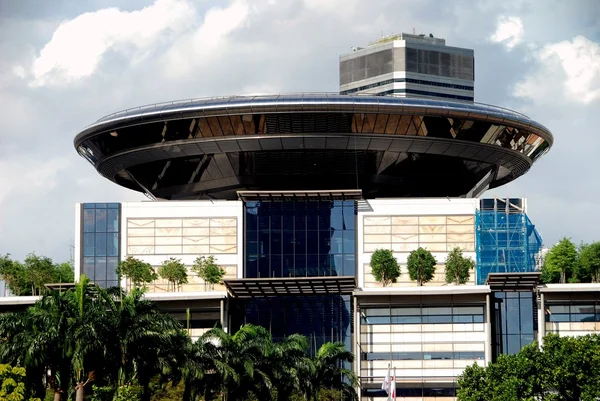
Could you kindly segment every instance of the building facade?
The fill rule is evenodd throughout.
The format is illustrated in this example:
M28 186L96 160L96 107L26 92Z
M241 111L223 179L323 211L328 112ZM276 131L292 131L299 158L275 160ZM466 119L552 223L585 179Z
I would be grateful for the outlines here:
M472 260L478 260L478 213L490 200L467 198L379 199L350 199L357 194L324 194L309 200L310 193L274 199L268 194L241 194L238 201L158 201L82 204L76 205L76 279L83 273L102 286L115 285L114 271L107 272L108 258L133 256L156 267L171 257L179 258L188 268L188 282L175 291L161 278L148 285L148 296L183 322L194 339L218 323L233 331L245 322L268 327L275 340L296 332L309 337L312 353L324 342L340 341L356 354L355 372L360 376L363 399L383 398L381 384L389 365L397 370L398 396L424 400L430 397L453 397L456 377L471 363L487 363L499 354L517 351L537 335L533 317L537 306L532 286L515 292L478 284L480 274L505 273L502 269L491 271L476 268L465 285L456 286L445 282L444 265L448 253L458 247ZM406 266L408 255L419 246L430 250L438 262L433 280L420 287L409 278ZM402 269L397 283L384 287L371 275L370 258L376 249L391 249ZM197 257L210 255L226 270L224 285L208 286L189 269ZM523 272L533 271L536 265L523 266ZM131 284L124 280L121 285L127 289Z
M354 47L351 52L340 56L340 94L370 94L386 96L433 98L449 100L474 101L475 62L473 49L446 46L444 39L423 35L402 33L383 38L372 43L366 48Z

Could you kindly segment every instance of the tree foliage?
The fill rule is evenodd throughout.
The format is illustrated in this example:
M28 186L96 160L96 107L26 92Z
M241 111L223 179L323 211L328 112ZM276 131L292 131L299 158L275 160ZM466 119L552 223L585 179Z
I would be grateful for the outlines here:
M461 249L459 247L455 247L447 256L445 264L445 279L446 283L453 283L457 285L465 284L469 279L471 270L473 270L475 265L474 261L470 258L465 258L462 253Z
M203 256L197 257L191 269L201 278L213 289L215 284L221 284L224 276L226 272L222 267L215 262L214 256L211 255L207 257Z
M461 401L531 401L536 400L563 401L596 400L600 395L600 372L597 367L600 362L600 336L595 334L579 337L561 337L555 334L550 334L545 339L541 351L535 343L525 347L516 355L501 355L497 361L484 368L476 364L466 368L458 380L457 399Z
M181 285L188 282L187 270L185 266L181 261L182 260L172 257L169 259L164 261L158 269L158 274L164 279L170 282L173 287L173 291L177 291Z
M120 262L116 271L118 277L126 277L133 283L134 287L141 287L156 280L158 276L151 264L142 261L129 255L125 260Z
M542 281L545 283L566 283L573 277L577 269L578 261L578 256L577 249L571 240L565 237L560 240L557 244L552 247L546 256L542 270Z
M577 270L576 275L579 282L591 282L596 283L600 282L600 242L595 242L590 244L582 244L579 250L579 262L577 265Z
M74 280L74 275L73 266L69 263L55 264L50 258L30 253L22 263L11 259L9 254L0 257L0 278L5 281L12 293L16 295L39 295L45 292L45 284L54 283L72 283Z
M408 257L407 264L407 268L409 273L410 279L417 282L418 286L421 286L425 283L430 282L434 275L437 262L434 256L427 250L421 247L411 252Z
M48 387L55 401L75 400L112 401L152 401L158 395L171 395L173 400L193 401L221 399L223 395L235 400L271 400L284 401L337 399L356 400L356 376L344 367L353 361L353 356L342 343L326 343L310 358L307 337L295 334L275 343L269 331L260 326L246 325L232 335L217 327L210 330L193 343L188 334L171 315L159 311L156 304L143 298L144 288L133 288L127 295L115 288L106 290L92 284L84 275L75 288L60 292L52 290L24 312L0 315L0 360L22 367L22 397L9 399L16 401L33 397L43 398Z
M150 380L158 376L166 377L177 368L176 359L180 362L184 360L183 351L189 342L189 338L172 316L158 311L156 304L142 298L143 290L136 288L120 299L118 290L105 290L90 284L85 275L74 289L62 292L51 291L24 312L0 315L0 359L25 368L27 395L43 398L46 382L55 395L55 400L71 398L74 393L76 399L81 400L92 385L97 385L100 399L102 393L110 399L125 399L139 386L140 400L149 400L151 395Z
M396 258L394 256L391 250L383 249L377 249L372 255L370 260L371 272L376 281L382 283L384 287L392 283L396 283L401 271Z
M14 367L7 364L0 364L0 401L20 401L24 400L26 391L24 379L25 379L26 371L23 367ZM39 401L39 399L31 399L31 401Z

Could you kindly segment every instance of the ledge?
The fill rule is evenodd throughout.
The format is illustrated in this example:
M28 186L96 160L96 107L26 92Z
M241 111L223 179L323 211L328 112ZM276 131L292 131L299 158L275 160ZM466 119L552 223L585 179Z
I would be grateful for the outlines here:
M230 280L225 280L224 283L232 297L237 298L247 298L271 296L300 295L350 295L356 287L356 280L354 276L329 276L325 277L297 277L275 278L257 278Z

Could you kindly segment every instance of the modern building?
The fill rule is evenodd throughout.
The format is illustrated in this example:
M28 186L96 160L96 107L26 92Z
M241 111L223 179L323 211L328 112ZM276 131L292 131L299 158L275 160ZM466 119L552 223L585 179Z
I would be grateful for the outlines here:
M340 56L340 94L369 94L387 96L411 97L470 101L474 100L475 63L473 50L469 49L447 46L444 39L436 38L431 34L427 36L423 34L419 35L404 33L385 37L370 44L367 48L354 47L350 53Z
M190 334L194 339L219 322L230 331L247 322L267 326L276 339L295 332L307 335L313 351L325 341L341 341L357 355L353 369L361 377L361 399L383 399L381 384L389 367L397 369L397 395L408 400L453 399L457 376L471 363L488 363L500 354L515 352L549 330L561 307L574 303L549 289L538 290L540 237L527 215L526 199L478 199L487 190L509 182L526 173L553 145L552 133L542 125L517 112L473 102L474 72L473 50L445 46L445 40L403 33L340 57L340 94L290 94L197 99L139 107L103 117L75 136L75 149L103 176L121 186L144 193L150 200L142 202L76 204L75 276L84 274L103 287L119 284L114 267L129 255L156 265L173 256L190 267L198 256L213 255L226 271L224 284L212 288L189 271L189 282L173 292L162 279L150 284L148 296L183 321L190 315ZM372 253L378 248L391 249L402 267L398 282L385 288L373 279L369 263ZM406 264L409 253L420 246L431 251L438 263L434 278L421 288L408 278ZM445 283L444 264L448 253L457 246L477 264L465 286ZM587 302L596 298L600 288L590 287ZM554 314L545 325L544 304ZM32 302L16 298L12 304Z

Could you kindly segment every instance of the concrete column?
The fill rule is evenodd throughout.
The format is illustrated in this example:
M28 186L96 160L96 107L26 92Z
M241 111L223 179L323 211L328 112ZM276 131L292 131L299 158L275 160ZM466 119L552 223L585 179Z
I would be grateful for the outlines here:
M352 340L352 348L355 359L354 360L354 372L358 379L360 377L360 367L361 363L360 358L360 343L361 337L360 326L360 316L358 310L358 301L357 297L354 297L353 302L354 326L354 337ZM363 399L361 398L360 384L357 389L358 397L359 401Z
M543 345L543 339L546 335L545 308L545 297L543 293L540 293L540 307L538 311L537 310L538 316L538 342L540 349Z
M485 353L486 364L492 362L492 348L493 344L492 340L492 311L491 298L491 294L486 294L486 326L487 342L486 346Z
M225 318L225 306L224 308L225 301L226 300L222 299L220 301L220 323L223 329L225 330L226 325Z
M225 332L229 333L229 299L227 298L222 301L223 303L224 301L223 316L223 328Z

